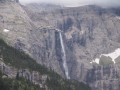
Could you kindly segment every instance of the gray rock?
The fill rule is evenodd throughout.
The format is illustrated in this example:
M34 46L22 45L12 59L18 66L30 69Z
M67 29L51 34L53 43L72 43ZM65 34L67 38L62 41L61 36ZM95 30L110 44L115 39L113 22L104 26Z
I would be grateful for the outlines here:
M0 3L0 37L4 39L8 44L18 49L23 51L28 54L33 58L40 64L47 66L47 67L52 69L59 74L65 78L65 74L62 63L62 55L60 42L60 38L58 32L56 28L61 30L63 34L63 40L65 48L68 68L69 74L71 78L80 81L87 83L94 89L92 90L118 90L120 89L119 84L119 64L111 65L106 67L104 66L94 66L93 64L89 63L96 58L98 58L101 54L108 53L109 53L120 47L120 20L116 17L120 17L118 13L117 14L110 9L104 9L97 6L85 6L72 8L68 8L58 9L54 11L45 11L36 13L29 9L31 7L23 7L17 3L13 3L9 2L11 3ZM32 78L35 78L35 84L39 82L39 77L38 73L31 73L27 70L18 70L20 71L14 73L18 73L18 75L34 81ZM12 69L5 67L5 69L6 70L2 69L7 75L11 75L10 72L6 72L11 70ZM4 28L10 30L8 33L4 32ZM0 68L4 68L2 65Z

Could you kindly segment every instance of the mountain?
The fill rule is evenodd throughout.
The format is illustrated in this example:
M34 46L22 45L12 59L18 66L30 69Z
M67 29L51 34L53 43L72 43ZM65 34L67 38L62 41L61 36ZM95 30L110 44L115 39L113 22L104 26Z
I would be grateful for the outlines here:
M24 53L25 51L27 54L27 49L25 48L19 49L23 46L24 47L28 42L29 35L30 29L33 29L34 27L34 26L24 10L23 10L21 6L18 2L11 0L13 1L4 1L0 2L0 26L0 89L3 90L80 90L88 90L90 89L88 85L84 84L74 80L67 80L63 78L52 70L50 69L48 69L44 66L37 63L36 62L35 60L29 57L29 55ZM7 43L7 44L4 42L5 40Z
M58 5L51 4L47 3L49 4L43 3L29 3L31 4L27 4L24 6L28 8L25 9L28 9L31 13L31 11L35 13L39 13L44 11L48 11L46 12L52 11L63 8L62 6Z
M119 52L120 44L120 19L119 8L109 8L105 9L98 6L92 5L83 6L79 7L61 7L54 5L47 5L43 6L40 4L33 4L24 6L19 4L19 3L9 1L5 2L0 2L0 37L9 45L27 54L35 60L38 64L43 65L53 70L57 73L64 78L72 80L76 80L84 83L89 84L92 90L120 90L119 84L120 80L119 65L120 56ZM46 10L46 7L54 7L54 8ZM114 58L113 55L117 55ZM39 12L39 7L41 9ZM75 89L78 90L80 89Z
M66 53L66 60L68 68L68 72L71 79L73 79L87 83L91 86L93 90L119 90L119 75L120 77L119 70L119 63L114 63L112 57L114 54L115 56L114 52L120 48L119 36L120 30L119 32L120 24L119 8L113 8L107 9L99 7L99 6L90 5L88 6L84 6L72 8L65 8L49 12L45 12L37 13L31 12L26 9L26 11L31 19L33 21L37 28L47 31L46 33L47 33L49 40L46 40L46 45L44 43L44 47L46 46L46 48L49 46L54 46L53 43L55 43L55 47L51 47L54 49L52 50L56 50L57 62L59 59L60 66L65 74L66 70L65 71L62 59L62 54L60 42L60 38L59 33L56 32L54 39L51 40L50 37L54 35L48 31L48 27L52 29L56 28L62 31L63 39L64 44ZM42 63L46 64L50 64L49 59L44 59L47 61L42 61ZM35 57L38 61L41 56L36 58L35 53L34 55L34 59ZM45 58L47 55L45 49L41 52L45 51ZM120 55L118 50L118 56L113 59L115 59ZM99 63L96 63L96 60L100 60ZM111 53L112 56L107 56ZM50 67L53 66L53 68L56 66L50 65ZM56 72L60 73L61 72L56 70ZM54 42L52 41L56 41L56 43ZM50 51L52 51L50 47ZM94 63L90 62L94 61ZM116 62L119 62L119 58L118 61Z
M44 66L38 64L31 58L26 54L23 52L13 48L13 47L8 46L3 40L0 40L0 89L3 90L90 90L89 86L86 85L82 83L80 83L76 81L68 80L64 79L52 70L48 69Z

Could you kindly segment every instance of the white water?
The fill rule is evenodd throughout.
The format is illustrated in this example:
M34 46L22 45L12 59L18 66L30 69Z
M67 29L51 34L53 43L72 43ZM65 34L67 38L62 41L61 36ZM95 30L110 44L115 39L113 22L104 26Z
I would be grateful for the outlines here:
M63 40L61 32L59 32L61 45L63 56L62 57L63 63L63 67L65 71L66 78L69 79L70 79L70 77L68 71L68 67L66 61L66 55L65 48L63 42Z

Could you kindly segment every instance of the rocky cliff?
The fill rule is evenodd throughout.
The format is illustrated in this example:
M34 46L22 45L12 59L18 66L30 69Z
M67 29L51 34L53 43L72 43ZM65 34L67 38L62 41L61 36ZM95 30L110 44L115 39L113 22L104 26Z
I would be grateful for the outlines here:
M92 88L92 90L119 90L120 86L120 78L119 80L120 76L120 72L119 74L120 70L120 65L111 65L107 66L96 66L98 67L94 66L93 69L89 70L86 78L86 82L89 83L89 84Z
M60 29L63 33L64 42L66 54L68 68L69 74L71 79L82 81L89 84L93 89L94 90L119 90L119 65L115 64L112 64L115 62L110 62L112 57L109 59L105 57L105 58L101 57L101 63L97 63L96 58L99 58L100 55L110 53L119 48L120 48L119 37L120 33L119 29L120 23L119 8L106 9L96 6L82 6L84 7L71 8L57 9L59 10L49 12L33 13L27 10L26 10L29 16L36 26L36 27L41 28L47 27L50 28L50 27ZM61 57L60 50L61 52L60 42L58 34L57 35L54 39L58 39L56 43L57 43L57 47L60 49L55 48L56 52L57 60L62 63L60 60L62 59ZM91 63L94 59L95 63ZM120 54L116 54L119 55L115 58L117 58ZM61 67L63 67L60 63ZM37 16L35 17L32 16Z
M96 6L86 6L71 8L58 8L54 10L38 12L38 9L34 11L30 9L30 6L22 6L17 3L13 3L9 2L10 3L4 3L6 4L0 3L0 10L0 33L2 38L8 42L8 44L18 49L19 50L25 51L27 53L32 57L40 64L44 65L52 69L65 78L66 76L65 72L66 73L64 61L66 62L66 65L68 69L68 74L71 80L72 79L73 79L87 83L89 83L93 89L94 90L100 90L101 88L104 90L119 90L119 86L116 80L119 81L119 77L115 77L105 78L107 73L108 76L109 74L114 76L112 72L115 71L115 72L119 72L119 70L113 70L117 67L116 64L111 64L106 67L110 67L108 71L103 64L99 64L101 65L97 65L95 61L95 63L90 63L93 61L101 55L110 53L119 48L120 48L120 41L119 37L120 33L119 27L120 29L120 22L119 9L104 9L100 7ZM63 44L61 44L61 40L60 33L61 33L63 41L62 39ZM99 73L101 75L99 79L98 79L94 77L98 77ZM112 85L112 89L108 89L106 88ZM98 83L103 83L104 82L107 84L100 84ZM62 45L64 45L64 50L62 49L63 47ZM106 62L106 59L102 60ZM114 82L110 82L111 79ZM62 52L65 51L65 53ZM105 86L102 85L107 85Z

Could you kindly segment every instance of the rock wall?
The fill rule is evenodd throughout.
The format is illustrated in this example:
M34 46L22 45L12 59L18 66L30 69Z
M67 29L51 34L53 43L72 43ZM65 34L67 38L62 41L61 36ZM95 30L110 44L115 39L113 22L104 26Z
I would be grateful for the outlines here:
M115 13L111 12L112 11L108 9L104 9L96 6L82 6L84 7L72 8L67 8L61 9L51 12L35 13L29 12L26 10L36 27L52 27L57 28L63 31L63 37L66 53L68 69L70 76L71 79L82 81L89 84L93 89L94 90L119 90L119 86L118 81L119 83L119 76L118 78L116 74L120 71L115 69L117 68L116 64L112 66L94 66L93 64L89 63L96 58L97 58L102 54L106 53L106 54L111 52L120 47L119 39L120 31L119 32L120 24L120 20L116 17L119 17L119 15ZM61 58L61 53L56 52L56 54L58 62L60 62ZM59 35L55 37L58 41L54 43L58 46L55 47L60 47L59 39L58 39ZM53 48L61 52L60 48L57 49ZM61 68L63 67L59 64ZM53 40L54 42L54 39L50 39ZM49 62L47 63L46 61L47 65ZM32 17L35 16L37 17ZM90 77L88 76L91 75ZM88 81L91 80L93 81Z
M109 65L107 66L94 66L94 68L88 71L87 77L86 78L86 82L89 83L90 86L91 84L92 90L119 90L120 88L120 65Z
M37 61L40 64L42 64L52 69L58 73L65 78L65 74L64 69L62 63L62 54L59 35L58 31L56 31L56 28L61 30L63 34L63 40L65 48L66 54L66 60L68 67L68 71L71 79L73 79L87 83L89 83L93 89L94 90L110 90L112 85L112 90L119 90L118 80L120 78L116 77L116 74L109 74L113 76L115 75L115 78L105 78L109 73L114 72L114 71L118 73L118 71L113 70L118 66L110 66L110 68L103 68L103 66L100 67L100 70L98 69L99 67L94 67L90 62L96 58L97 58L102 54L109 53L120 47L120 32L119 27L120 29L120 23L119 14L114 13L109 10L103 9L99 7L95 6L86 6L74 8L65 8L54 11L41 12L37 13L28 10L23 8L19 4L15 3L6 4L0 3L0 37L1 37L5 40L12 46L13 46L18 49L24 51ZM4 28L9 30L9 32L4 32ZM105 75L99 77L99 73L100 75L104 74ZM87 76L90 75L92 76Z

